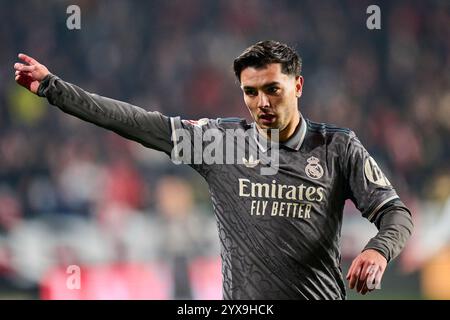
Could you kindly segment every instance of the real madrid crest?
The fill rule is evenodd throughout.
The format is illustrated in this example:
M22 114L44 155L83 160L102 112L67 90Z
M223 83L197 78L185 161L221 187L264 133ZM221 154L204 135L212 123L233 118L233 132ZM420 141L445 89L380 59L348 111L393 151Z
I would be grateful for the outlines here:
M323 167L319 164L319 159L313 156L307 159L308 163L305 168L305 172L307 176L313 179L319 179L323 176L324 172L324 171Z

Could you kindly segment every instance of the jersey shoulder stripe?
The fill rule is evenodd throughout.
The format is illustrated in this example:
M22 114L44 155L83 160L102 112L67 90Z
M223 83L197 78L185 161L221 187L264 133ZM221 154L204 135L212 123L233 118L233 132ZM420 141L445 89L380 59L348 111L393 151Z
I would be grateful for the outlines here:
M217 118L217 125L221 127L230 128L238 128L247 129L251 126L247 123L246 119L235 117L228 117L226 118Z
M309 130L315 132L325 134L330 133L334 133L339 132L344 133L350 136L351 135L353 134L353 131L347 128L339 127L336 126L336 125L324 123L319 123L308 120L307 121L307 122Z

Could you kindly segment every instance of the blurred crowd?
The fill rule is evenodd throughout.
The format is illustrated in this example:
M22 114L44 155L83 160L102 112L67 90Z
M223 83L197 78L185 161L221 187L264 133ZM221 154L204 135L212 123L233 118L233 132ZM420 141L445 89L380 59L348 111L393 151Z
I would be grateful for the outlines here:
M304 91L300 103L301 112L309 119L351 128L384 170L404 201L412 210L417 232L403 258L405 272L425 267L423 262L450 245L450 154L450 7L446 1L398 1L381 4L381 30L369 30L366 26L368 1L221 0L117 1L0 1L0 247L0 287L35 287L51 266L73 264L90 264L119 261L154 261L164 259L179 267L194 257L214 257L219 255L218 238L206 187L193 170L175 165L165 156L65 114L15 84L12 66L19 52L27 53L46 65L52 73L91 92L132 103L143 108L189 119L227 117L250 118L232 71L232 60L245 48L259 40L273 39L288 43L297 49L303 60ZM66 7L75 3L81 8L81 30L68 30ZM355 254L345 244L353 237L361 237L356 228L344 230L344 257ZM172 297L192 297L182 284L179 293L175 288ZM350 206L345 215L361 219ZM434 232L439 225L442 232Z

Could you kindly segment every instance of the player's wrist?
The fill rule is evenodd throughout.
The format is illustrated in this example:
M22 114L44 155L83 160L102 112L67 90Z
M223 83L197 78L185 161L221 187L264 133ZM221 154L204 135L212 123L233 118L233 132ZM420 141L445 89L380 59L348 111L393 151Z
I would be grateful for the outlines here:
M381 255L385 260L386 258L386 262L389 262L389 255L387 251L383 248L378 247L374 246L369 243L361 252L361 253L365 251L372 250L376 252Z
M40 82L38 89L36 93L38 96L42 97L46 97L46 90L49 86L50 82L52 79L52 78L57 77L49 72Z

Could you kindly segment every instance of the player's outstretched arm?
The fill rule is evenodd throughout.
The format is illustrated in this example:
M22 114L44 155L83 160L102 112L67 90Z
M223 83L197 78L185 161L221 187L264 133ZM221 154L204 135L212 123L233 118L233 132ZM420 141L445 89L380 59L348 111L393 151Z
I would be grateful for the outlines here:
M170 154L172 149L170 118L165 116L158 112L148 112L143 109L125 102L112 99L88 92L55 76L42 64L30 56L23 54L19 54L20 62L14 64L16 82L32 92L42 97L46 97L50 104L55 105L63 111L79 118L115 132L124 137L138 142L147 147Z

